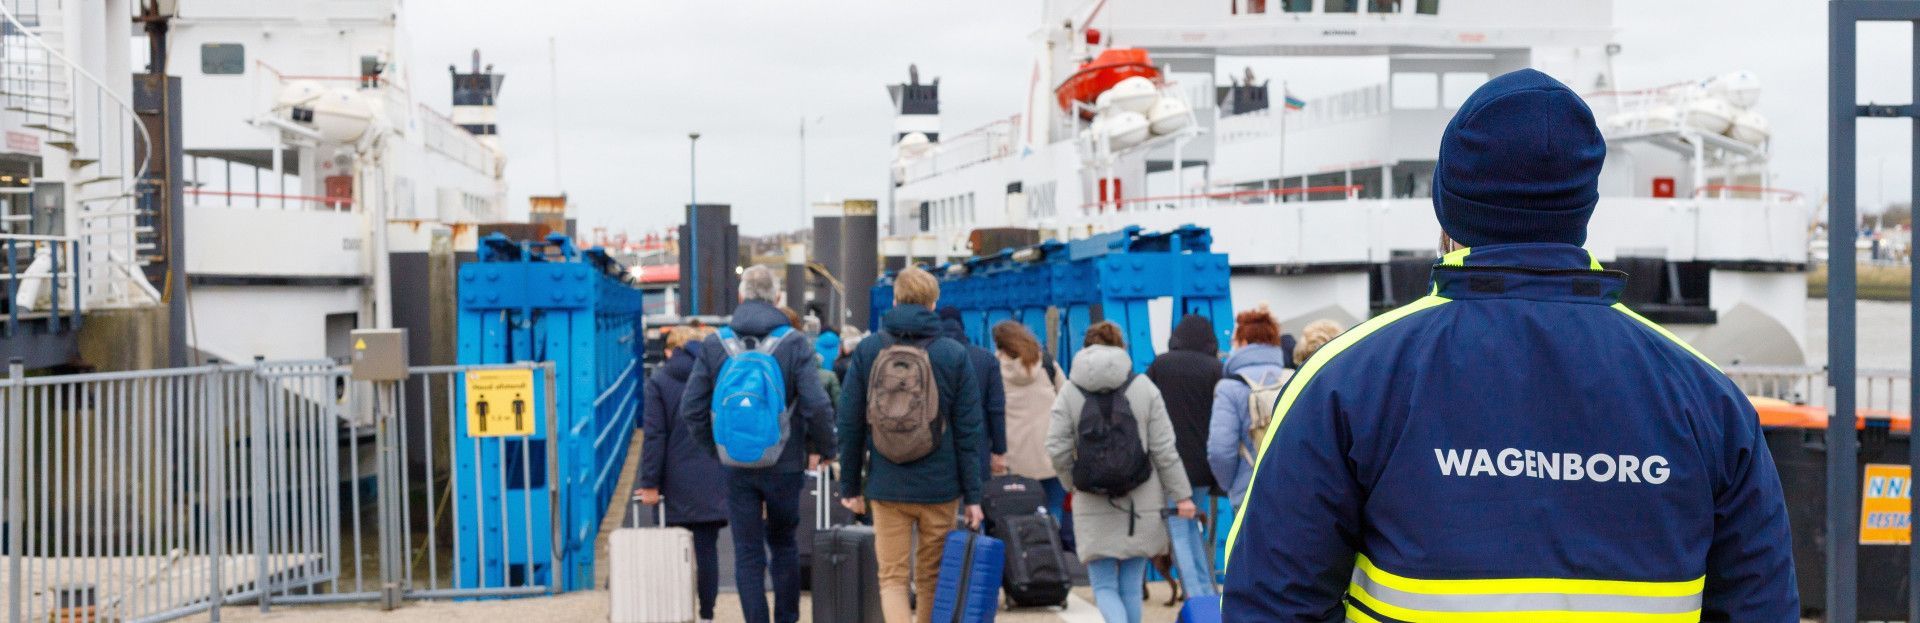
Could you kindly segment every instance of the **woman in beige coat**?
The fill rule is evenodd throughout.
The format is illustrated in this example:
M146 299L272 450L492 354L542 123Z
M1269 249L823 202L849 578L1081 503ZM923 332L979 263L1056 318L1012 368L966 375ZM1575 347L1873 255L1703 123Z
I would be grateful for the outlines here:
M1180 517L1191 519L1195 513L1190 486L1177 450L1173 427L1162 396L1149 379L1133 376L1133 364L1123 345L1119 329L1110 322L1100 322L1087 329L1086 348L1076 354L1069 376L1071 384L1064 388L1054 404L1046 444L1057 475L1071 488L1080 417L1090 394L1125 390L1119 398L1127 402L1152 469L1148 479L1125 496L1107 497L1076 488L1073 514L1080 558L1087 563L1096 603L1107 623L1140 623L1142 590L1149 557L1168 551L1169 535L1161 513L1172 499Z
M1069 552L1073 549L1072 524L1064 512L1066 489L1060 482L1047 452L1045 440L1049 427L1051 409L1064 380L1054 365L1047 360L1032 332L1023 324L1008 319L993 326L992 335L1000 365L1005 398L1005 421L1007 440L1006 468L1008 473L1039 481L1047 494L1048 512L1061 522L1061 543Z

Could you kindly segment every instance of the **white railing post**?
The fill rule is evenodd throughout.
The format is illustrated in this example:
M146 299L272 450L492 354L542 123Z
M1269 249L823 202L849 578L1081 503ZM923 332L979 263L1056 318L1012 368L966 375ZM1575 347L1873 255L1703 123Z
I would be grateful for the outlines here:
M25 479L24 475L26 443L24 437L24 361L17 357L9 361L6 411L7 489L6 499L7 528L9 620L13 623L24 623L26 619L25 600L26 596L23 563L25 508Z

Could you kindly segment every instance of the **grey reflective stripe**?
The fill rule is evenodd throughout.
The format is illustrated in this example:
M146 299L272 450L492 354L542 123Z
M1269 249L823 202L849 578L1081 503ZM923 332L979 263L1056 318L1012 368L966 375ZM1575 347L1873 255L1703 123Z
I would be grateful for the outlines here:
M1352 583L1375 600L1406 609L1436 612L1508 612L1531 611L1606 612L1645 614L1684 614L1701 610L1702 594L1673 597L1652 597L1594 594L1552 593L1468 594L1431 594L1406 592L1379 584L1357 567L1353 573Z

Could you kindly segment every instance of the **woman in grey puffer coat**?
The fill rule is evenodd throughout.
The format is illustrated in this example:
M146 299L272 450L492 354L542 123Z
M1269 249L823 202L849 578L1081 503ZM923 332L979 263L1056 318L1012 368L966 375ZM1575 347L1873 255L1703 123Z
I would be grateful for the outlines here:
M1110 391L1127 382L1134 368L1127 351L1121 348L1118 328L1103 321L1088 330L1087 347L1075 355L1068 383L1054 403L1046 445L1053 464L1064 485L1075 490L1072 515L1079 557L1087 563L1097 606L1108 623L1138 623L1141 619L1142 590L1149 557L1168 551L1169 537L1161 513L1169 499L1178 501L1178 514L1190 518L1194 515L1190 487L1177 451L1173 427L1160 392L1146 377L1135 377L1124 392L1153 469L1149 479L1124 498L1102 496L1075 488L1072 479L1079 419L1090 392Z

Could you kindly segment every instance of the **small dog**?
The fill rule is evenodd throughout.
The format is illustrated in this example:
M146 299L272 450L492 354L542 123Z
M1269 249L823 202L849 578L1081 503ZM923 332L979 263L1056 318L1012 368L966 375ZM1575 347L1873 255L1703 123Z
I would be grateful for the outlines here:
M1173 574L1174 564L1172 554L1169 552L1156 555L1149 559L1152 565L1173 591L1165 605L1171 607L1177 605L1185 600L1186 596L1181 581ZM1151 601L1150 581L1143 583L1143 601Z

